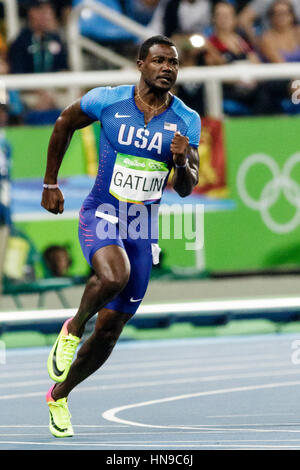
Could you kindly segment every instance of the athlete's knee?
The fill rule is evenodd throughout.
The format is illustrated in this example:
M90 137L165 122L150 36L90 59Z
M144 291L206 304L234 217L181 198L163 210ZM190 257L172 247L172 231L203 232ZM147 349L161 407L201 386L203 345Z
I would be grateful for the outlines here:
M131 317L129 314L119 314L113 311L104 309L105 310L100 311L97 320L95 324L94 333L95 338L102 342L104 341L108 344L112 346L116 343L123 329L127 322Z
M123 290L128 282L130 274L129 269L125 269L119 270L116 267L115 269L107 268L100 274L99 278L102 285L109 291L113 294L117 294Z
M96 274L91 277L89 282L92 288L96 291L98 290L100 295L104 292L109 293L110 297L116 295L122 291L128 282L130 274L127 270L123 270L119 272L117 270L105 269L103 271Z
M125 251L119 247L112 245L104 248L96 252L93 257L92 262L94 270L101 284L108 291L115 295L122 291L128 282L130 274L130 263L127 255Z

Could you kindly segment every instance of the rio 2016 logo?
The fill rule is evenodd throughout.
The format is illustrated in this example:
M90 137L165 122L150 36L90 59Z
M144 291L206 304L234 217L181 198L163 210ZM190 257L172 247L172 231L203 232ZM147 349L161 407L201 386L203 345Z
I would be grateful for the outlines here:
M300 104L300 80L296 80L292 82L291 88L294 90L295 90L291 97L292 103L296 105Z

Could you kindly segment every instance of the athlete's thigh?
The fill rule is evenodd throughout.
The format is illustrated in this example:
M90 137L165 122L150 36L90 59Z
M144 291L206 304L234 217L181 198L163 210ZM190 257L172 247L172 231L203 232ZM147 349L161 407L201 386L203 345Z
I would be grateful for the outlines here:
M105 278L114 282L118 282L124 286L127 284L130 273L131 268L129 259L124 247L112 244L110 245L100 247L93 255L91 262L92 262L92 266L98 278Z
M120 237L118 225L116 225L95 216L96 209L86 209L82 208L79 215L79 223L78 232L79 240L84 257L90 266L94 268L92 261L95 253L102 248L110 245L114 245L124 249L124 245Z
M129 259L131 268L130 275L127 285L115 299L105 306L105 307L133 315L137 310L143 299L147 289L150 277L152 266L152 245L149 239L145 240L141 239L136 240L127 239L123 240L125 249Z

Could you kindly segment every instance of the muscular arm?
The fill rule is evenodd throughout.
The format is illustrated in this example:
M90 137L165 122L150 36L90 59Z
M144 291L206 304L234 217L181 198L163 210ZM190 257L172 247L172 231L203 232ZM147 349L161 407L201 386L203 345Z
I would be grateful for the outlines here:
M186 197L191 193L198 182L199 164L199 155L197 149L189 145L188 138L177 133L176 132L171 145L171 150L173 153L173 158L175 169L172 183L175 191L182 197ZM184 166L186 162L186 166L177 169L176 165Z
M275 44L271 33L265 33L262 37L259 44L260 48L260 50L262 54L268 62L275 63L281 63L285 62L285 60L278 50Z
M49 184L57 184L57 176L65 153L70 143L72 137L75 130L80 129L89 125L94 121L81 110L79 99L63 111L57 120L50 138L48 149L46 170L44 179L44 183ZM44 189L42 196L42 200L41 205L47 210L56 214L63 212L63 195L59 189Z

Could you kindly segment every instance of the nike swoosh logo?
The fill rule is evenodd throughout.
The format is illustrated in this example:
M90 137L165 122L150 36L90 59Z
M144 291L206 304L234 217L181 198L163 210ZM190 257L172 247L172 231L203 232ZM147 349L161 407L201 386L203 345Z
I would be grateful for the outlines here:
M57 341L53 355L52 365L53 367L54 374L58 377L59 377L64 373L64 369L63 371L61 371L57 368L56 359L56 353L58 345L58 341Z
M50 417L52 426L58 431L60 432L64 432L67 431L67 428L61 428L58 426L56 424L53 417L51 410L49 410L50 412Z
M130 301L131 302L138 302L143 300L143 298L139 299L135 299L131 298Z
M117 112L115 115L115 118L128 118L132 116L128 115L121 115Z

